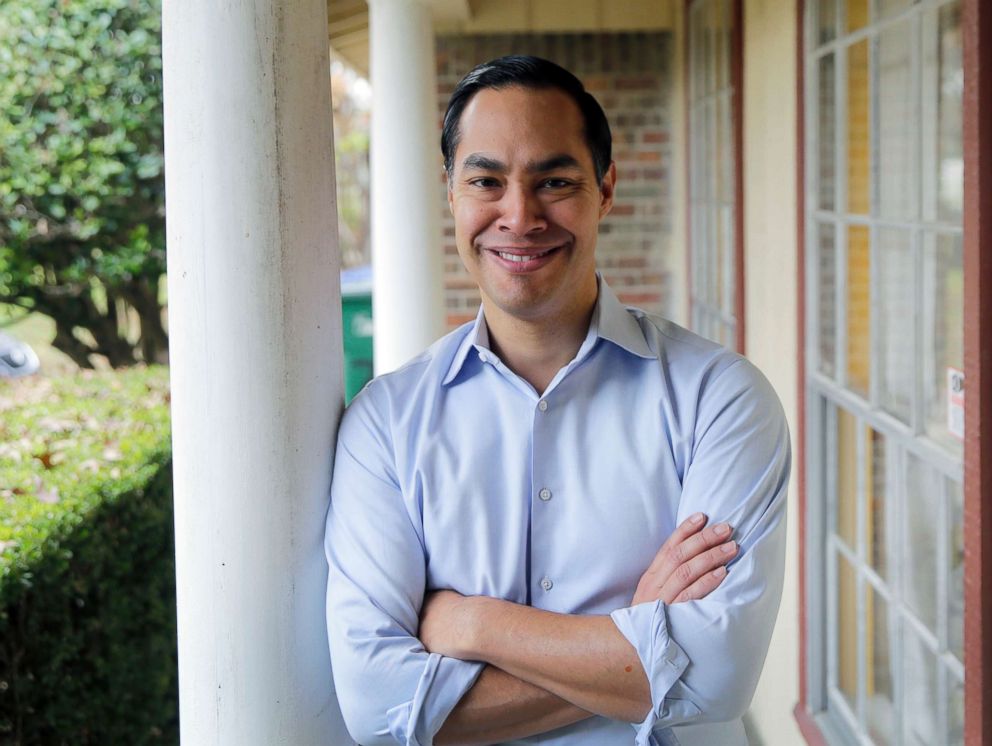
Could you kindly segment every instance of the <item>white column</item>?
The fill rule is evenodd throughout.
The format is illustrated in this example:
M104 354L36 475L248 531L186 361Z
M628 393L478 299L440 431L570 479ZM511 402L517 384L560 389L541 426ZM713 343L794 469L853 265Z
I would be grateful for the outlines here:
M169 304L171 353L181 737L184 744L305 745L348 743L333 692L324 618L326 568L321 548L334 436L342 401L340 300L325 0L220 2L167 0L163 13Z
M372 94L371 183L374 342L375 372L391 371L418 353L444 333L443 269L439 201L441 170L433 25L429 7L420 0L370 0L370 63Z

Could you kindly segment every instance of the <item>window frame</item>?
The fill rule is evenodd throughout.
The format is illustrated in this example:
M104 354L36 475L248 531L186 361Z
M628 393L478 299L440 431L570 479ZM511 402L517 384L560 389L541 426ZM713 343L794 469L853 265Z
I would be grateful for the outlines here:
M685 41L683 55L683 79L686 143L685 191L686 195L686 317L690 329L699 333L707 331L710 322L732 331L734 342L733 349L745 355L746 329L745 294L743 147L743 0L716 0L729 6L730 33L728 55L728 107L730 111L729 136L732 155L733 204L731 208L731 222L733 233L733 249L724 268L724 283L730 283L734 293L733 314L727 314L708 300L701 300L697 288L702 279L695 266L702 260L710 263L716 249L710 242L694 247L694 236L706 235L712 225L699 226L693 209L695 188L693 178L695 159L694 155L699 149L708 147L708 136L698 139L693 132L693 57L695 53L691 21L694 5L708 0L684 0L683 37ZM717 90L711 96L714 106L722 94ZM717 288L718 296L730 288ZM700 323L704 317L708 320L705 326Z
M963 234L964 305L964 366L968 395L965 401L965 440L963 457L964 543L964 658L966 663L964 736L966 744L992 745L992 658L992 639L981 633L992 621L992 394L981 394L992 389L992 356L981 352L992 348L992 293L979 291L992 287L992 262L981 263L981 248L992 252L992 219L981 220L980 205L988 205L992 199L992 7L981 8L981 0L962 0L962 62L965 82L962 103L964 178ZM824 670L829 660L824 645L811 645L815 624L825 616L823 594L814 591L823 581L825 531L808 529L823 526L826 506L810 494L809 485L822 485L825 459L814 459L817 437L826 403L816 391L808 371L817 371L811 329L806 309L816 309L816 269L807 260L812 231L806 231L810 196L807 151L816 158L816 145L807 138L807 126L813 131L805 97L810 76L806 50L812 48L810 17L816 3L797 0L797 122L797 172L798 334L801 352L798 369L799 449L802 456L797 463L800 511L800 644L799 659L800 697L793 714L807 743L819 746L846 740L816 706L824 700L823 685L816 673Z

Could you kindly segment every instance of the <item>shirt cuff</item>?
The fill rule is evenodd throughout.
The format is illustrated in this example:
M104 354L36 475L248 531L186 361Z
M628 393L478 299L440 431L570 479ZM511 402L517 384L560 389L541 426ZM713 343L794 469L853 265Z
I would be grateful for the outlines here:
M652 705L644 721L633 725L637 733L635 741L636 746L648 746L651 742L652 731L660 718L683 720L700 712L693 702L683 699L666 701L667 695L689 664L689 659L680 646L669 637L664 603L659 601L618 609L611 613L611 617L621 633L635 649L649 681Z
M387 724L390 732L397 742L406 746L431 746L434 736L443 725L448 716L464 695L474 684L484 668L484 663L445 657L433 652L429 655L412 700L392 707L386 712Z

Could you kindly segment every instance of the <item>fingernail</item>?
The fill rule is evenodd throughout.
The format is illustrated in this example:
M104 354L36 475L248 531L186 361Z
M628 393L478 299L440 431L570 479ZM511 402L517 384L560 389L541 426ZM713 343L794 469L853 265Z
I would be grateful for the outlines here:
M737 548L736 542L731 541L721 546L721 551L725 554L731 554L735 552Z
M690 516L689 521L693 524L699 524L705 520L705 516L702 512L698 512Z
M725 523L721 523L714 527L714 531L719 535L728 535L731 531L731 527Z
M712 573L712 575L717 578L721 578L725 577L727 573L727 569L722 566L715 569Z

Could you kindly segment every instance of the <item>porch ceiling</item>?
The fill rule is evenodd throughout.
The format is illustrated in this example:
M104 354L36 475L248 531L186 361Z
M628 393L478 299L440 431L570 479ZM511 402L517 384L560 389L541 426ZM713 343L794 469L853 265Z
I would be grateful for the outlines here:
M673 28L676 15L675 4L683 0L626 0L620 3L613 0L426 0L433 13L436 32L440 34L473 34L517 32L574 32L660 30ZM369 35L368 6L366 0L327 0L329 42L333 54L345 61L366 78L369 74Z
M365 0L327 0L328 28L330 47L333 54L341 58L367 79L369 74L368 69L368 6Z

